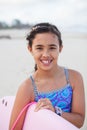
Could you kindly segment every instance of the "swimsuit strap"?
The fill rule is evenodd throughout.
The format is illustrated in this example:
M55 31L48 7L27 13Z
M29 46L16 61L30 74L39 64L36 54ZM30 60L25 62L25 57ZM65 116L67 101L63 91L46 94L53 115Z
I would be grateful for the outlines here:
M38 93L37 88L35 84L35 82L32 76L30 76L31 82L32 80L32 85L34 90L35 98L39 97L38 96Z
M38 91L34 80L32 76L30 76L31 82L32 80L32 85L34 90L34 94L36 99L38 98ZM69 74L68 69L64 68L64 72L66 77L67 84L69 84Z
M68 69L64 68L64 70L66 78L67 84L70 83L69 80L69 74Z

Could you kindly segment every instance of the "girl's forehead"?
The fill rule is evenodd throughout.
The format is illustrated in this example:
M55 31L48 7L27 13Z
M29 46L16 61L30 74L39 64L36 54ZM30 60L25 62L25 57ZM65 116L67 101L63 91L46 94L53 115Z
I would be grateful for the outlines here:
M35 37L53 37L53 38L57 37L57 35L53 33L49 32L45 32L43 33L37 33Z
M59 41L57 37L51 37L46 35L42 36L38 35L33 41L33 44L31 45L38 46L58 46L59 45ZM40 37L39 38L39 36L40 36Z
M36 34L35 38L34 38L33 42L42 41L58 41L58 38L55 34L51 33L39 33L41 34Z

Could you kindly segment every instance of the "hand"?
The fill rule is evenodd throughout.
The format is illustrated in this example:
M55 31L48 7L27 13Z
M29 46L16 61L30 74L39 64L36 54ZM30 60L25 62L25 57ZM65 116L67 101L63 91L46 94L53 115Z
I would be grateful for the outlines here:
M55 112L54 107L52 105L51 101L47 98L42 98L37 102L36 106L35 111L37 111L41 109L48 109L54 112Z

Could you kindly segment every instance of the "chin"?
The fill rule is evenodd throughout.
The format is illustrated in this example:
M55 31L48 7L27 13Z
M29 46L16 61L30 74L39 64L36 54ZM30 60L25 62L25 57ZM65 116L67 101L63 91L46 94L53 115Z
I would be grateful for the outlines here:
M41 67L43 68L39 68L45 71L51 71L52 69L52 67Z

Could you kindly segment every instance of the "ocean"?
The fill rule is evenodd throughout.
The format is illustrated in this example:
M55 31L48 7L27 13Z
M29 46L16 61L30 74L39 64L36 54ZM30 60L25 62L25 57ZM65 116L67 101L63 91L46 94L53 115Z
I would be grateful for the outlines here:
M0 84L1 88L0 93L0 98L4 96L15 96L15 95L20 84L34 71L34 61L31 55L28 51L27 46L26 36L28 32L28 30L18 30L14 29L16 30L0 30L0 36L3 35L7 35L11 36L11 39L8 39L4 38L0 39ZM62 32L63 48L62 52L60 54L58 63L63 66L74 69L78 71L82 74L85 88L85 92L86 102L87 102L87 59L86 61L87 53L87 33L82 33L66 32ZM87 130L87 103L86 105L86 116L84 126L80 129L83 130Z

